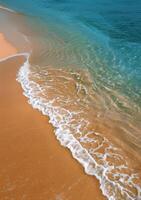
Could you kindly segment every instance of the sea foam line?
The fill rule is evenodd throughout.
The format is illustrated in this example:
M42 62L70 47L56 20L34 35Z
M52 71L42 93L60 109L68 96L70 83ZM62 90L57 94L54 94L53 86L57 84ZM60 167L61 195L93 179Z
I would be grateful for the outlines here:
M0 5L0 9L5 10L9 12L16 13L14 10L10 9Z
M30 55L30 53L25 53L27 52L23 53L19 53L8 56L1 59L0 58L0 62L3 62L9 59L16 57L24 56L27 60L28 59Z
M25 53L27 54L19 54L21 55L25 55L27 59L21 67L18 74L17 79L17 80L21 85L24 91L24 95L29 98L28 102L35 108L39 110L45 115L50 117L50 123L56 128L55 130L55 134L57 138L63 146L67 147L72 153L73 157L79 161L83 166L87 174L95 176L99 181L100 183L100 188L102 191L104 196L105 196L110 200L115 200L120 198L116 198L115 194L110 194L107 189L107 178L105 172L106 171L102 168L101 170L98 164L85 148L82 147L82 146L76 138L71 134L69 130L64 130L61 126L56 120L56 111L55 111L51 102L45 103L44 103L43 99L40 98L36 96L34 89L35 88L39 90L41 89L39 85L31 80L29 79L30 71L30 65L29 60L30 54ZM137 196L135 198L130 196L126 191L125 189L124 192L126 196L125 200L133 200L133 199L137 200L141 200L141 188L136 185L136 188L138 192ZM122 192L122 187L117 183L111 182L109 179L109 184L112 184L112 187L118 186ZM99 170L102 171L102 175L99 175L98 172Z

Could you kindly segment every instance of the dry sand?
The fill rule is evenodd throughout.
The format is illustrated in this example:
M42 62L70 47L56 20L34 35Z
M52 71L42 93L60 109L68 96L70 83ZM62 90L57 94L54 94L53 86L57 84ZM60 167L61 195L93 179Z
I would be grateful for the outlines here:
M60 145L55 137L53 127L49 124L48 119L36 110L35 110L27 103L27 99L22 94L22 90L16 79L17 71L24 61L23 56L9 59L0 63L0 199L5 200L61 200L100 200L104 199L99 188L99 183L95 178L85 174L82 167L72 157L69 151ZM8 56L16 53L16 49L6 42L2 34L0 34L0 57Z

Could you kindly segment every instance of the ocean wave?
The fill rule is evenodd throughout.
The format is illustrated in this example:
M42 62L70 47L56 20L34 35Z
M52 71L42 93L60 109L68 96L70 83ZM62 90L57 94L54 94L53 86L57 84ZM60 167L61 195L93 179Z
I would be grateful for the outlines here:
M29 54L26 61L19 71L17 79L21 84L21 85L24 90L24 95L29 99L28 102L35 108L41 111L44 115L49 116L50 122L55 128L55 135L62 145L70 150L74 158L78 160L83 166L87 174L94 176L99 180L101 189L104 195L110 200L141 200L141 190L140 175L128 166L128 162L121 149L118 148L114 145L102 134L95 132L92 121L90 116L93 115L89 103L89 98L91 98L91 87L86 87L83 83L85 79L89 80L86 84L91 85L89 78L88 73L77 71L79 72L63 69L59 69L49 66L41 69L38 65L35 72L34 67L29 63L30 53Z
M0 4L0 9L13 13L17 13L13 10L8 8L1 5Z
M0 60L1 62L16 56L25 56L26 61L19 71L17 79L20 83L24 91L24 95L28 98L28 102L34 107L50 118L50 123L55 127L55 135L62 145L70 150L74 158L82 164L86 173L97 178L100 183L100 187L104 195L110 200L141 200L141 178L139 174L129 166L128 159L122 150L118 148L103 134L96 131L94 125L98 122L102 127L103 120L107 120L106 125L109 126L109 130L112 131L109 125L110 121L113 117L112 111L118 110L117 101L119 100L118 104L124 101L123 109L131 108L133 104L129 104L128 100L116 94L116 91L110 91L108 86L103 99L102 93L93 89L91 77L86 68L81 70L76 67L77 63L85 65L89 64L93 66L93 61L97 60L97 64L102 59L94 58L95 52L91 46L86 44L81 46L80 44L80 40L76 41L76 35L72 40L76 45L71 49L70 43L66 40L66 48L63 49L64 43L62 44L63 39L59 42L53 37L51 44L47 36L47 41L41 40L38 42L39 38L35 37L36 42L35 43L38 47L36 59L39 59L39 63L43 60L41 56L47 57L48 63L53 60L53 64L56 63L57 67L47 66L33 65L29 63L30 53L20 53ZM74 65L74 68L60 68L65 63ZM133 134L130 140L136 135L135 144L140 134L134 134L135 127L133 125L132 127ZM98 74L102 77L100 80L103 84L105 72L104 70ZM82 46L88 48L85 54L82 50ZM41 55L38 53L42 50L44 45L47 52L41 51ZM101 117L102 113L100 109L104 110L105 117ZM25 42L29 42L27 37L23 35ZM120 117L116 112L118 121L121 123ZM108 83L109 72L105 78ZM125 116L123 114L124 124L126 124ZM61 60L60 65L55 60ZM110 109L106 107L110 103ZM123 125L121 129L125 130ZM91 54L87 53L88 49ZM65 58L67 62L63 62ZM38 44L42 41L43 44ZM108 116L110 120L107 121ZM6 9L11 12L7 7ZM89 56L92 54L91 59ZM117 97L115 102L115 96Z

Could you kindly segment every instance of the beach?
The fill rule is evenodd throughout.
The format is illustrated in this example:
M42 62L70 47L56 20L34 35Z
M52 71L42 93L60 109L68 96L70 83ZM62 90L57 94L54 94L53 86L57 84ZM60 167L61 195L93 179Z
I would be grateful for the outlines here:
M35 1L29 0L27 5L23 0L0 0L0 118L0 158L1 162L0 169L0 200L99 200L141 200L141 91L141 41L140 16L135 1L129 4L125 2L104 2L104 0L85 0L80 4L79 0L63 1ZM135 27L131 29L132 22Z
M90 200L94 199L97 200L103 200L105 199L99 187L99 183L96 178L85 174L83 168L76 160L72 159L70 152L59 144L54 135L54 130L47 117L42 115L41 113L34 109L28 104L27 99L22 93L24 93L20 85L16 80L17 73L20 67L25 61L25 56L17 56L6 59L6 57L14 55L18 53L15 47L8 43L2 33L0 33L0 58L4 60L0 62L0 131L0 158L1 162L0 169L0 199L5 200L40 200L38 199L47 200Z

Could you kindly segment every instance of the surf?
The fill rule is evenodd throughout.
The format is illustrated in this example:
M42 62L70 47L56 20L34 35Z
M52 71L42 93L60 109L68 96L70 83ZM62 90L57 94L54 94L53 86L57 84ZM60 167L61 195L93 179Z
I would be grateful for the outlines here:
M128 162L124 156L122 150L118 148L107 139L102 134L98 133L90 128L92 126L91 122L86 119L83 115L83 111L78 106L73 110L60 106L62 105L62 101L59 102L59 95L55 98L50 98L49 91L45 90L39 83L36 78L36 74L31 71L32 67L29 61L29 56L24 65L20 69L17 80L20 82L22 87L24 91L24 95L29 99L28 102L35 108L42 112L43 115L49 116L50 122L55 128L55 134L61 145L68 148L71 152L73 157L81 163L85 170L88 175L96 176L100 183L100 187L103 193L109 200L116 199L141 199L141 194L140 175L133 170L129 168ZM46 70L46 76L50 76L51 72L55 74L53 74L54 82L60 73L61 78L64 77L63 70L49 67ZM68 81L70 86L72 80L69 74L69 77L65 76ZM67 102L67 98L64 95L64 103ZM47 84L47 88L50 88L49 82L46 81ZM54 90L53 95L54 97Z

